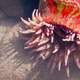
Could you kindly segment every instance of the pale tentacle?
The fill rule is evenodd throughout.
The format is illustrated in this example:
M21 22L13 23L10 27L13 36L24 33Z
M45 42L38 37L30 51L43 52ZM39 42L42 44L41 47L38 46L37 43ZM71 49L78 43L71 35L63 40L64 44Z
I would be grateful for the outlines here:
M39 15L39 20L42 21L43 21L43 17L42 19L40 12Z
M32 25L34 29L35 26L36 27L40 27L44 25L46 25L50 26L50 25L44 22L42 17L41 16L41 15L38 10L34 10L32 14L32 20L29 18L28 17L28 21L24 19L21 17L22 22L26 24L26 25L31 27Z
M28 19L29 23L34 26L38 26L38 23L37 23L29 18Z
M60 71L61 70L61 66L62 62L60 58L59 60L58 65L58 71Z
M66 66L66 72L68 79L70 77L70 73L69 66L70 65Z
M56 45L54 47L54 51L53 49L52 54L55 54L57 51L58 53L59 47L60 46Z
M36 32L35 31L31 29L23 31L18 31L23 34L28 34Z
M74 56L75 61L78 68L80 69L80 58L76 56Z
M66 67L68 63L68 59L71 51L68 49L66 54L65 55L65 65Z
M31 26L31 24L26 20L21 17L22 22L26 24L27 26Z
M37 8L36 13L36 18L40 21L39 17L39 13Z
M50 40L48 38L46 39L41 40L38 44L38 46L45 44Z
M32 19L33 21L37 21L37 20L35 16L36 9L35 8L32 14Z

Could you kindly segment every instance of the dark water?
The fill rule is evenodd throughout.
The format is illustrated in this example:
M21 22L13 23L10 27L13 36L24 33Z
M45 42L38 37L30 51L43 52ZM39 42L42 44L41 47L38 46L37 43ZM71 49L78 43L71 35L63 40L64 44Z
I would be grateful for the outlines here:
M39 0L21 0L22 6L24 10L24 16L28 16L31 17L31 14L33 10L38 8L39 2Z

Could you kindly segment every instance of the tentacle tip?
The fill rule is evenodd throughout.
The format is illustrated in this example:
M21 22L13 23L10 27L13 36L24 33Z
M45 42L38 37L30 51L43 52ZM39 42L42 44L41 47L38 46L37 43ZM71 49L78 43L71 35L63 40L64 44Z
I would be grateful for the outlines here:
M23 17L20 17L21 22L23 19Z

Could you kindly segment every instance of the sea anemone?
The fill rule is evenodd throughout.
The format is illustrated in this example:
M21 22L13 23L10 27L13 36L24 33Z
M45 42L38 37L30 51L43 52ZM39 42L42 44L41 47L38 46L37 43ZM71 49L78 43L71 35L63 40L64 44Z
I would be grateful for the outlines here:
M54 0L47 0L47 2L49 13L47 16L42 16L38 9L35 9L32 14L32 21L29 17L28 20L28 21L24 19L21 17L22 22L26 24L29 27L25 30L19 32L22 34L27 35L32 34L32 36L30 40L26 42L26 47L25 47L26 49L30 48L34 48L34 51L38 52L39 58L42 58L42 60L47 60L48 58L49 62L49 66L53 66L51 67L52 69L57 65L58 65L58 69L60 72L61 66L64 66L68 77L69 77L69 59L72 58L73 58L78 68L80 69L80 52L79 54L80 48L80 29L79 31L80 27L79 19L80 13L79 8L76 7L72 5L72 3L65 5L64 0L59 2L55 2ZM57 4L52 3L53 1ZM75 14L77 15L72 15ZM58 7L59 5L59 9ZM69 11L70 10L72 11Z

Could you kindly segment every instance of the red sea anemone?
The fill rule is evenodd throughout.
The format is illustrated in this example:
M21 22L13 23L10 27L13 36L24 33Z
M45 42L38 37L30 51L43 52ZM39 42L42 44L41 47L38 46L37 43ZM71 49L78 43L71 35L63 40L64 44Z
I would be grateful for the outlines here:
M55 65L58 65L58 69L59 71L62 65L65 67L67 74L68 78L69 76L69 58L74 58L74 60L79 69L80 69L80 52L79 54L80 48L80 8L79 4L80 6L80 1L72 0L68 1L70 0L46 0L47 5L48 9L48 11L49 11L47 15L43 15L45 14L42 12L40 13L39 11L35 9L32 14L32 20L29 18L28 17L28 21L23 19L22 17L21 19L29 28L24 31L20 31L22 35L23 34L30 35L28 34L32 33L32 36L30 40L26 42L27 47L25 48L35 48L33 49L39 53L39 57L43 60L49 59L50 60L49 65L52 65L52 69Z

